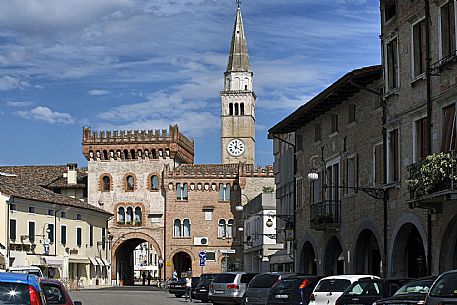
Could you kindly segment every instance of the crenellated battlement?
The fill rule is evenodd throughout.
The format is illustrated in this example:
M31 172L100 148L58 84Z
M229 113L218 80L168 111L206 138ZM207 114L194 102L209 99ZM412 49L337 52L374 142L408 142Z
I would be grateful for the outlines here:
M252 165L248 165L243 163L237 164L184 164L172 169L166 168L165 172L167 173L169 178L187 177L192 178L221 178L244 177L274 177L273 169L272 166L268 166L264 167L260 166L256 167Z
M270 165L264 166L266 167L259 166L255 166L251 164L246 164L242 163L244 164L240 164L240 176L247 177L274 177L273 167Z
M194 141L189 139L180 132L177 125L170 125L169 130L165 129L159 130L132 130L110 131L91 131L91 127L83 128L83 153L87 160L113 160L117 159L126 160L172 158L178 158L184 163L193 163L194 157Z

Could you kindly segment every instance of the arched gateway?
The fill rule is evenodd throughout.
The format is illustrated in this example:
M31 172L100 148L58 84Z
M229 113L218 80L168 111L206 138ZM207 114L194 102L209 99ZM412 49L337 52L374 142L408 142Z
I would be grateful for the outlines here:
M134 267L135 263L133 254L136 247L141 244L147 242L152 246L157 254L162 258L162 251L156 241L152 237L147 234L139 232L134 232L123 234L115 240L112 247L112 260L111 279L118 285L134 285Z

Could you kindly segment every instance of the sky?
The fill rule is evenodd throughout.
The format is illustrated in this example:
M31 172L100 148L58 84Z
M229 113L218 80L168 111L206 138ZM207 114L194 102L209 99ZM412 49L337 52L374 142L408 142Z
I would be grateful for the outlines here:
M93 130L133 130L168 129L169 125L178 124L181 132L195 141L195 163L220 163L221 154L220 127L220 99L237 4L232 0L0 0L0 165L36 165L78 163L79 168L88 165L81 152L82 129L89 126ZM256 109L256 164L261 165L273 164L272 141L267 138L268 130L346 73L354 69L380 63L380 27L379 0L243 0L241 6L251 68L254 73L254 90L257 96Z

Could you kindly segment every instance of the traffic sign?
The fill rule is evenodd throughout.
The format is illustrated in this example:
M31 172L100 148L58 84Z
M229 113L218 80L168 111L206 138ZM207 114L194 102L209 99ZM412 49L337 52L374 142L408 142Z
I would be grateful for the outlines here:
M205 266L205 259L200 258L200 266L203 266L201 267Z
M199 253L200 260L201 259L206 259L206 252L202 251Z

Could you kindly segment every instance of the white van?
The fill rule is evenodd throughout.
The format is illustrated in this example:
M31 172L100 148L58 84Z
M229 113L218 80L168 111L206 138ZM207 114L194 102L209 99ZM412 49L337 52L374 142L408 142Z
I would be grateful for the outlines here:
M350 284L361 279L379 279L379 277L371 275L337 275L333 276L330 276L323 278L319 281L310 297L309 305L334 305L336 301L343 293Z
M44 278L44 276L41 269L39 267L35 266L18 266L14 267L10 267L9 269L9 272L18 273L28 274L32 274L37 276L41 278Z

